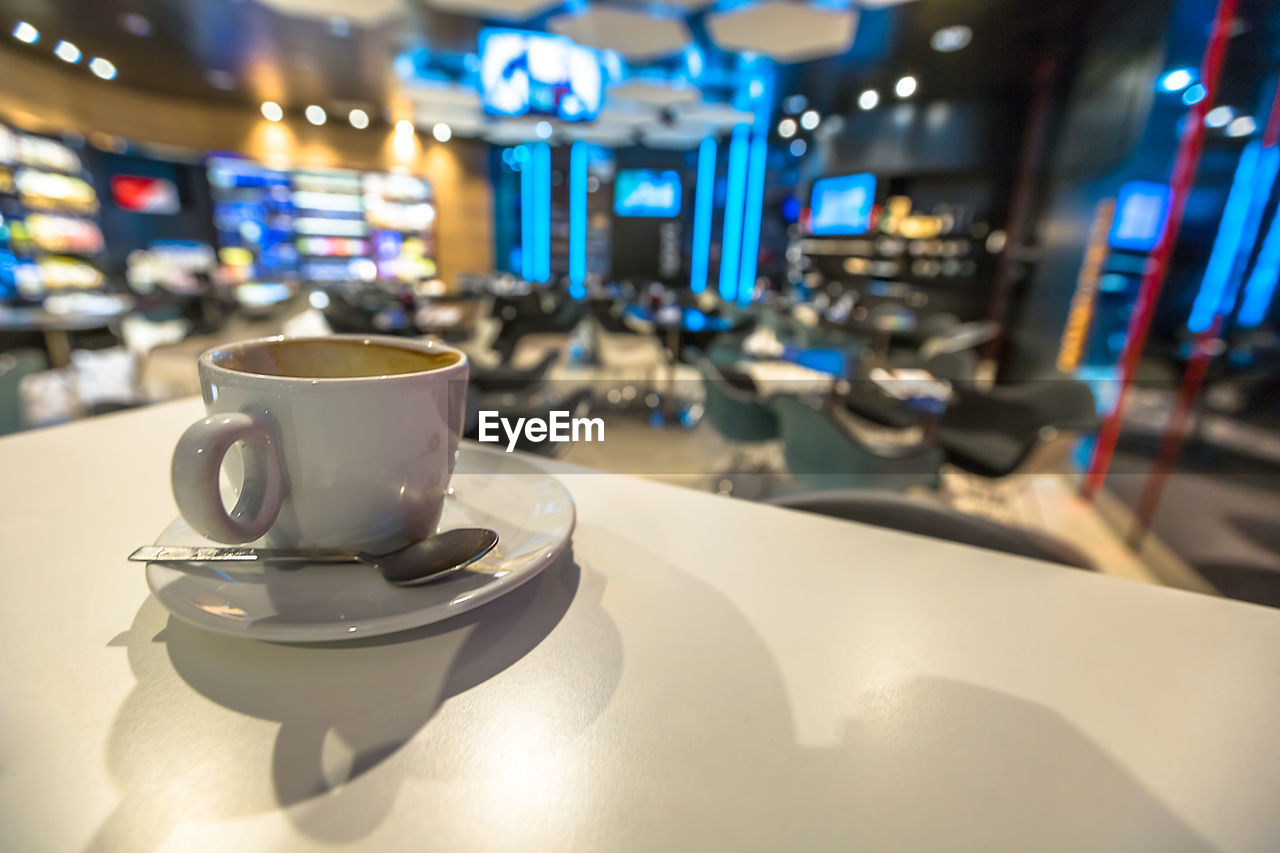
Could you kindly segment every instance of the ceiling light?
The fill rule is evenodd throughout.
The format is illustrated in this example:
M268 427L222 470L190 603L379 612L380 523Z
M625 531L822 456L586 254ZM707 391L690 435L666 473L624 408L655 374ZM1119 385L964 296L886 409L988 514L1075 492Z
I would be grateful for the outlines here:
M1218 106L1208 111L1205 117L1205 124L1209 127L1217 128L1225 126L1231 121L1234 116L1234 112L1230 106Z
M12 36L18 40L28 44L32 44L37 42L40 35L38 29L29 23L24 21L19 21L14 27L12 31Z
M943 28L938 30L932 35L930 43L934 50L941 52L954 52L962 49L970 43L972 36L972 31L968 26L958 25Z
M369 123L369 115L363 110L357 108L350 110L348 117L350 125L357 129L364 129L368 127Z
M264 101L260 107L263 117L272 122L277 122L281 120L283 116L283 111L281 107L278 103L271 101Z
M1197 83L1190 86L1183 91L1181 100L1185 105L1190 106L1200 102L1207 96L1207 89L1201 84Z
M395 131L398 136L405 137L413 135L414 129L413 123L406 119L402 119L396 122Z
M443 143L449 141L452 135L451 127L446 123L436 123L432 130L433 137L439 142Z
M56 44L53 52L59 58L66 62L74 64L80 60L82 54L79 48L73 43L63 40Z
M535 133L537 137L544 140L550 138L552 134L552 127L550 123L546 121L539 121L535 126Z
M312 124L318 126L322 125L326 122L327 116L325 111L322 107L313 104L306 108L304 113L307 120Z
M95 57L89 61L88 66L92 73L98 77L105 80L111 80L115 78L117 74L117 70L113 63L106 59L101 57Z
M124 13L119 16L119 23L122 29L134 36L143 37L150 36L152 29L151 21L143 15L133 12Z
M912 76L907 75L900 78L895 85L895 92L898 97L903 98L907 98L914 94L917 88L917 80Z
M803 94L794 94L786 98L784 102L784 108L788 113L797 114L803 111L807 105L807 100Z
M857 102L859 107L863 110L870 110L877 106L880 99L877 91L873 89L864 90L859 96Z
M800 124L803 129L811 131L817 128L821 120L819 113L814 110L807 110L800 118Z
M804 139L796 139L791 142L789 149L790 153L794 156L799 157L803 155L807 149L807 145Z
M786 118L779 122L778 129L779 136L785 139L790 138L795 135L797 128L796 121L790 118Z
M1240 116L1230 121L1225 130L1226 135L1233 137L1238 137L1247 136L1255 132L1256 128L1256 121L1250 116Z
M1188 69L1183 68L1173 70L1168 72L1160 78L1159 85L1164 92L1177 92L1182 90L1194 82L1195 77L1192 71Z

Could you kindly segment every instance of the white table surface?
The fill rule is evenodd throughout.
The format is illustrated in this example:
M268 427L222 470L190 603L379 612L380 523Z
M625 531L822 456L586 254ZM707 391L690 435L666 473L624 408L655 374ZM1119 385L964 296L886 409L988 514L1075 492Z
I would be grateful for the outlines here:
M175 514L167 483L170 447L201 407L193 400L0 440L0 522L3 562L0 776L4 847L9 850L232 851L358 848L364 850L587 850L1183 851L1280 850L1280 611L1159 588L622 477L555 466L577 501L579 522L571 557L506 598L440 626L357 647L288 647L215 636L174 621L147 594L141 567L123 560L135 545L150 542Z

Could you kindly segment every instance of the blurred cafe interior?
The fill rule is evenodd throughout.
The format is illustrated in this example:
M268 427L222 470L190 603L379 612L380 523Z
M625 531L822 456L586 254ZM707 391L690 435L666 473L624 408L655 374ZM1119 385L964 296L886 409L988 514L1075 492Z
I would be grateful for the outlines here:
M1243 0L0 0L0 542L4 543L5 715L0 751L12 849L731 850L1279 850L1280 428L1280 1ZM376 367L288 368L284 353L359 353Z
M857 520L865 511L819 493L872 491L1045 537L1074 563L1133 579L1280 606L1280 529L1277 320L1280 13L1266 0L1094 0L1032 4L1002 0L627 3L529 0L110 0L5 0L0 74L0 430L12 434L198 394L195 355L219 342L275 334L371 333L443 339L470 354L472 410L499 405L528 413L566 408L607 418L608 440L595 445L523 442L522 450L748 500L795 504Z

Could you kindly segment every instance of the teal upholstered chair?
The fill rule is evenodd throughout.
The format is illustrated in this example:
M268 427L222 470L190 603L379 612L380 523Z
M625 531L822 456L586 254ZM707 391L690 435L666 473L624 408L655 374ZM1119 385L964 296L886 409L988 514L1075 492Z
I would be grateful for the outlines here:
M941 450L930 441L906 446L893 445L873 447L862 441L832 414L813 402L791 395L778 395L771 399L773 408L778 415L785 459L792 476L805 488L885 488L902 490L915 486L933 488L939 485L939 470L943 460Z

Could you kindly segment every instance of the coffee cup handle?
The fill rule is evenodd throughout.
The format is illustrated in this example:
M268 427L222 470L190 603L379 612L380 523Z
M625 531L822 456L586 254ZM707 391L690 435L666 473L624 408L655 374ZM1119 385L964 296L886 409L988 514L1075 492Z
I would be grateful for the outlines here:
M237 412L216 415L192 424L181 437L174 451L171 470L172 489L180 512L193 529L212 540L232 544L252 541L264 535L275 521L280 511L285 491L284 470L277 430L274 422L266 417ZM226 451L237 441L243 441L244 474L239 499L229 514L223 505L219 484L219 474Z

